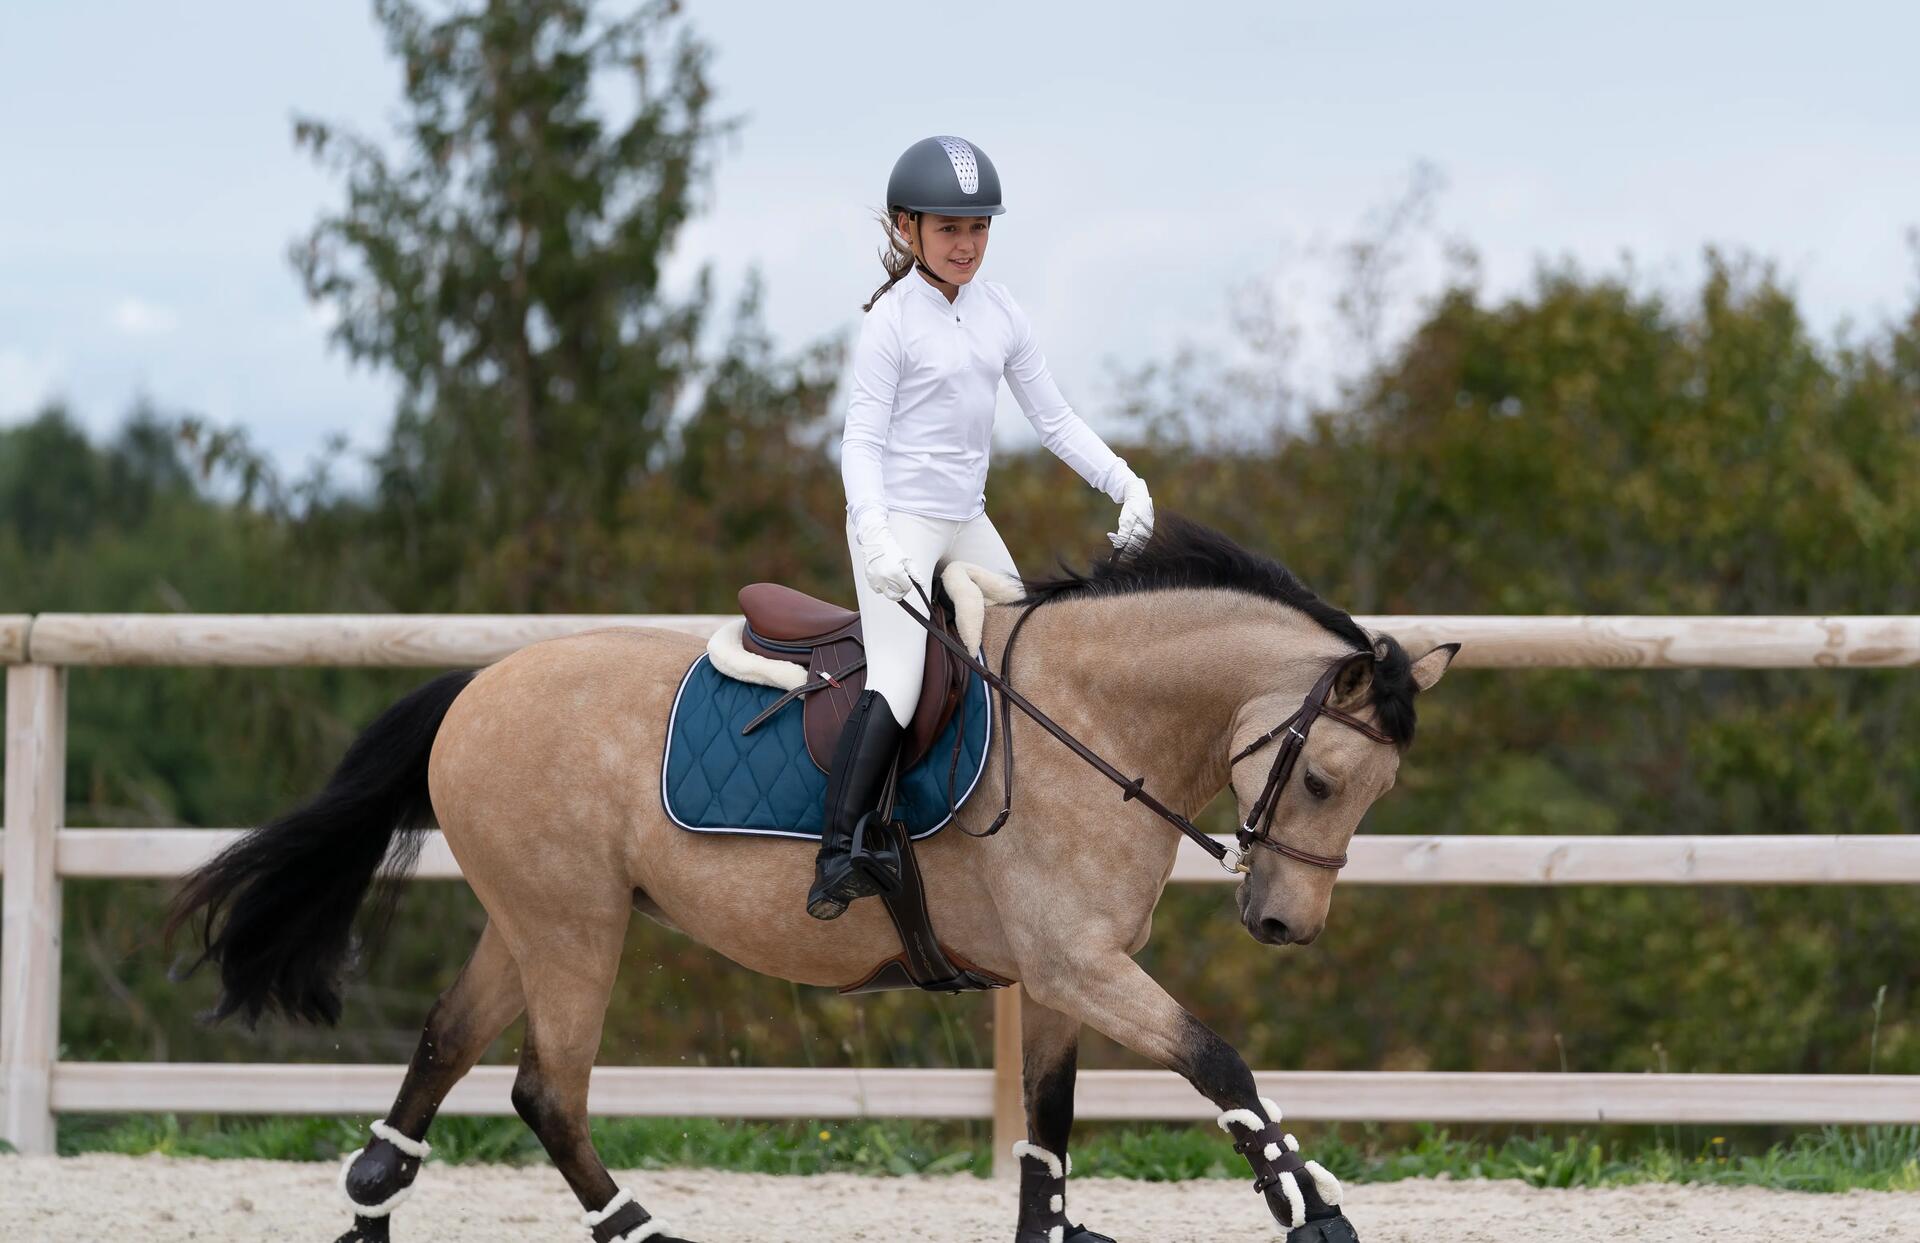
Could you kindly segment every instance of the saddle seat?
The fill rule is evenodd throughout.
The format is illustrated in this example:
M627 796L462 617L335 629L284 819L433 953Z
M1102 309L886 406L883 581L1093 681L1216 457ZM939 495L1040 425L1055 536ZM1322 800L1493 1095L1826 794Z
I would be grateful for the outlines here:
M737 596L750 631L764 639L808 647L831 638L859 621L858 613L777 583L756 583L742 587Z
M741 643L750 652L806 668L809 679L788 698L802 698L805 741L810 758L823 771L828 771L841 730L865 686L865 653L859 613L819 599L778 583L753 583L741 588L737 597L746 622ZM967 687L968 670L930 634L926 636L921 691L901 744L900 767L903 772L925 756L961 703ZM958 638L951 604L938 578L933 593L935 621Z

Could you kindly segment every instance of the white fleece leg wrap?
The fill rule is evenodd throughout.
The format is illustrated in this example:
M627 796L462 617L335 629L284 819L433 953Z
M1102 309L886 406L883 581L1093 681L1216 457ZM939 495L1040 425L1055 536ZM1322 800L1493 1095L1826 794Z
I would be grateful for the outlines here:
M1064 1237L1064 1226L1056 1225L1049 1229L1048 1236L1048 1243L1063 1243Z
M371 1133L377 1138L388 1142L404 1155L419 1161L425 1161L431 1150L431 1145L423 1140L413 1140L381 1120L375 1120L370 1127Z
M1280 1175L1279 1186L1288 1204L1290 1219L1287 1224L1290 1228L1300 1226L1306 1222L1306 1213L1303 1196L1296 1178L1292 1172L1287 1172Z
M1062 1159L1049 1151L1024 1140L1014 1142L1011 1151L1016 1160L1026 1157L1032 1157L1042 1162L1052 1178L1064 1179L1070 1172L1070 1157L1064 1164Z
M1064 1197L1061 1195L1054 1195L1050 1197L1049 1206L1051 1212L1060 1213L1064 1211Z
M1321 1200L1329 1206L1339 1206L1342 1201L1342 1188L1336 1178L1315 1161L1309 1160L1304 1163L1306 1171L1312 1179L1316 1190Z
M411 1183L377 1205L365 1205L354 1199L347 1191L347 1179L353 1163L367 1150L363 1147L348 1154L343 1161L337 1183L341 1194L356 1215L369 1218L386 1217L407 1200L413 1188ZM373 1136L392 1145L404 1156L424 1163L431 1150L431 1145L422 1140L411 1139L382 1120L376 1120L369 1126Z
M631 1191L622 1187L600 1210L583 1212L582 1222L591 1230L606 1221L623 1208L635 1201ZM615 1238L611 1243L642 1243L665 1231L660 1219L656 1217Z
M1269 1118L1263 1120L1251 1109L1226 1110L1218 1119L1220 1129L1232 1136L1231 1125L1238 1125L1256 1134L1270 1124L1280 1124L1282 1115L1277 1102L1262 1096L1259 1101ZM1330 1207L1341 1205L1342 1190L1338 1181L1317 1162L1309 1160L1303 1164L1320 1200ZM1298 1226L1305 1221L1304 1201L1298 1178L1291 1171L1282 1174L1278 1185L1292 1215L1289 1227ZM1286 1152L1299 1153L1299 1143L1292 1133L1284 1133L1280 1143L1267 1143L1261 1151L1267 1162L1281 1159L1283 1145Z
M1230 1135L1229 1124L1238 1124L1253 1132L1259 1132L1270 1124L1279 1124L1282 1120L1282 1114L1276 1102L1270 1098L1258 1097L1259 1101L1268 1116L1263 1119L1251 1109L1234 1109L1223 1112L1217 1120L1217 1125Z
M375 1218L387 1216L407 1200L413 1190L412 1185L402 1188L379 1204L365 1205L354 1199L347 1191L347 1178L353 1163L366 1151L362 1148L350 1152L343 1161L337 1182L341 1196L357 1216Z
M582 1222L590 1229L595 1228L628 1204L633 1202L634 1198L629 1190L622 1188L599 1210L582 1212Z
M1230 1125L1237 1124L1255 1133L1261 1131L1268 1123L1257 1114L1249 1109L1234 1109L1223 1112L1217 1120L1217 1126L1231 1136Z

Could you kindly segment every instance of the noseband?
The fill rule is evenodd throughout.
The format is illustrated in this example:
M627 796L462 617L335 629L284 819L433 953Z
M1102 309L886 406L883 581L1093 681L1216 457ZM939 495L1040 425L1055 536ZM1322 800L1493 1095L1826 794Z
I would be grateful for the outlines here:
M1279 797L1290 778L1314 721L1323 716L1341 723L1378 742L1391 744L1394 739L1373 725L1327 703L1337 679L1353 664L1373 659L1371 653L1359 653L1333 664L1323 673L1296 712L1233 756L1231 766L1279 738L1281 745L1262 790L1236 834L1237 849L1226 850L1219 858L1228 871L1238 873L1248 871L1248 851L1256 845L1315 867L1337 872L1347 864L1349 855L1323 856L1280 842L1271 835L1272 821Z
M1012 646L1037 604L1029 604L1015 623L1002 650L1000 674L994 674L943 627L931 621L933 604L915 583L928 612L924 616L903 599L900 606L965 665L1001 694L1004 808L986 830L973 836L991 836L1004 826L1011 814L1013 777L1010 704L1018 708L1123 790L1122 802L1137 800L1202 848L1231 874L1247 872L1250 849L1256 845L1315 867L1338 872L1348 861L1347 855L1323 856L1287 845L1271 836L1271 824L1278 800L1294 768L1314 721L1323 715L1351 727L1374 741L1391 744L1394 739L1373 725L1327 703L1338 678L1352 665L1375 659L1371 652L1355 653L1333 664L1321 675L1297 711L1232 757L1232 765L1278 738L1284 739L1264 787L1236 835L1236 847L1224 846L1144 790L1144 777L1128 778L1012 688L1009 678Z

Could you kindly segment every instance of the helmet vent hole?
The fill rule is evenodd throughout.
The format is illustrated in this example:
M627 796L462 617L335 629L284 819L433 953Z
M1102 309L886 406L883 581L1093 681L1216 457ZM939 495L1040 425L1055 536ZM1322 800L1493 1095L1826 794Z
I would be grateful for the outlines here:
M952 137L942 136L938 140L950 161L962 192L968 194L978 193L979 185L978 168L972 147L964 140Z

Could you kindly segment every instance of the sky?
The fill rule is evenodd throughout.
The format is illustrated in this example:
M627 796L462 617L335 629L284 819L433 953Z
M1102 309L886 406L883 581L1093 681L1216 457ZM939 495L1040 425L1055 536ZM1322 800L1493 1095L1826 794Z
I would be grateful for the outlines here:
M741 119L669 270L681 285L709 264L723 298L758 268L769 326L784 350L852 331L880 272L872 220L894 157L920 136L957 132L992 156L1007 194L982 276L1005 283L1026 308L1064 390L1096 428L1111 427L1116 373L1228 338L1228 291L1249 281L1271 283L1308 336L1306 369L1332 375L1347 366L1313 257L1352 235L1426 163L1444 177L1434 229L1473 246L1490 294L1522 292L1543 257L1612 270L1627 256L1650 285L1684 291L1709 244L1773 258L1819 329L1873 325L1912 306L1920 276L1906 233L1920 222L1920 7L1912 4L1298 4L1264 0L1191 0L1170 4L805 4L688 2L693 27L711 44L719 111ZM389 139L399 80L365 4L7 0L0 36L0 423L16 421L57 396L92 430L116 427L136 397L245 428L284 465L297 470L334 434L363 449L379 443L393 410L392 378L353 367L327 342L327 314L307 304L285 255L290 241L341 200L340 187L292 146L291 117L310 113ZM1003 393L1000 432L1014 442L1025 432Z

